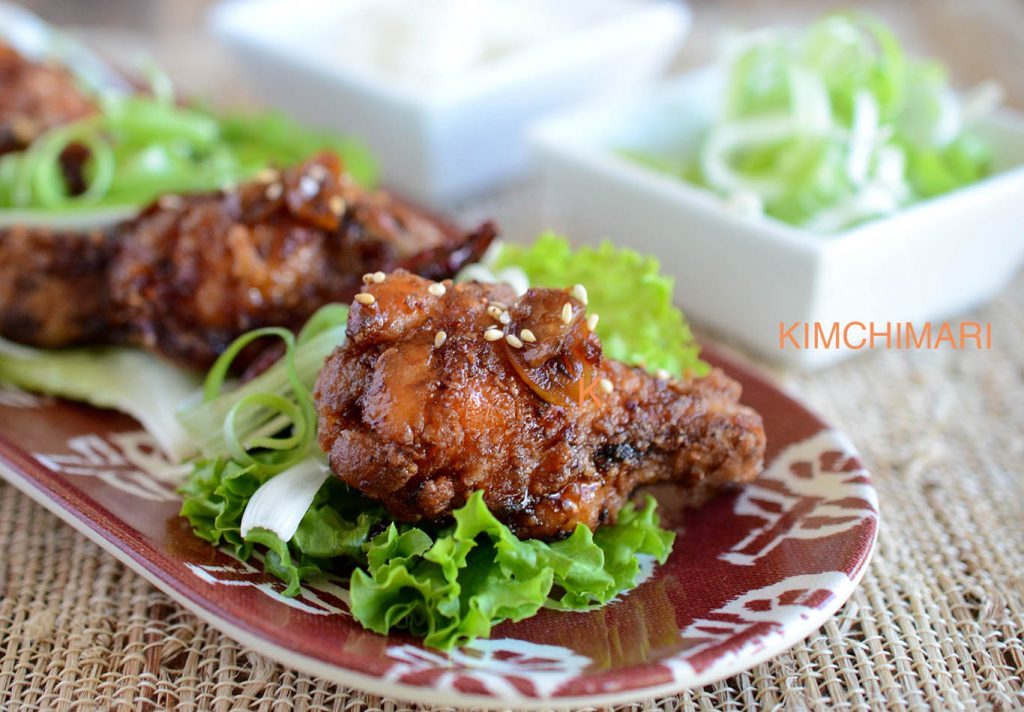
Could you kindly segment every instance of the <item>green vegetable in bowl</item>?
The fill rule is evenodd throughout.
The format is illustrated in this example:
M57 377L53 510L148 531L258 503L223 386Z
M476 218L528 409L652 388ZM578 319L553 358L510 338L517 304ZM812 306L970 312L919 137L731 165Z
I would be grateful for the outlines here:
M944 70L936 63L909 58L892 32L880 20L861 14L830 15L801 31L768 28L735 39L727 54L727 79L720 114L701 140L695 157L683 168L669 158L629 152L631 157L657 170L669 171L718 192L733 204L818 233L836 232L897 211L906 206L978 181L991 171L992 150L971 125L993 105L997 92L989 86L961 103L949 88Z

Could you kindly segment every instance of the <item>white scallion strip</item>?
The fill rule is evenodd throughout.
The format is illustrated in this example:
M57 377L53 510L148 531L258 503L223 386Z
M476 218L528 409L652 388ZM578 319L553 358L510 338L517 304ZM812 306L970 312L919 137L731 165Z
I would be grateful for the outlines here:
M501 251L501 241L495 241L483 256L480 262L468 265L461 270L455 278L456 282L476 281L481 283L508 284L513 288L518 296L524 295L530 287L529 279L526 274L521 268L513 267L497 270L493 270L494 263Z
M255 528L271 531L284 542L291 540L304 516L311 506L315 496L330 474L330 468L319 458L311 457L266 481L256 492L249 501L243 514L240 528L243 539Z
M742 149L778 143L799 133L801 127L791 116L781 115L720 124L711 131L701 150L701 164L704 175L711 186L724 193L753 192L766 201L778 198L785 194L787 187L783 180L768 178L755 178L742 174L731 166L731 157Z
M252 393L269 393L288 397L292 389L284 362L280 361L265 372L238 388L226 390L213 401L203 402L201 394L194 394L177 405L177 419L187 432L191 434L202 454L207 457L221 457L230 455L230 448L224 438L223 425L228 414L240 400ZM324 331L298 347L295 356L295 366L300 379L311 388L326 357L345 341L345 326L339 326ZM267 436L280 430L279 412L262 408L248 408L239 419L239 427L245 442L250 442L255 438Z
M817 135L827 134L832 128L831 109L827 90L821 78L813 73L800 67L791 67L789 77L794 112L801 131L806 134Z
M867 179L871 162L879 135L879 105L870 92L861 89L855 97L853 122L847 158L847 171L851 181L855 185L862 185Z
M1003 101L1004 91L1002 85L993 80L987 80L976 86L965 95L961 107L961 117L964 125L971 125L991 115Z

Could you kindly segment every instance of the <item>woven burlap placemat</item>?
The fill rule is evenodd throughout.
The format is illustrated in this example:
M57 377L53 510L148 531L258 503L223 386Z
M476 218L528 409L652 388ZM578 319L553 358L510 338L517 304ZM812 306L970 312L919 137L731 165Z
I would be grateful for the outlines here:
M786 653L743 674L704 688L627 707L636 709L867 708L883 709L978 708L1024 709L1024 273L992 303L964 318L993 323L991 351L873 352L813 374L770 369L779 382L851 436L872 473L881 504L881 529L875 559L849 603L816 634ZM405 710L410 705L342 688L284 668L239 645L202 622L11 486L0 482L0 709L126 709ZM511 235L537 234L539 195L528 185L459 211L466 221L494 215Z

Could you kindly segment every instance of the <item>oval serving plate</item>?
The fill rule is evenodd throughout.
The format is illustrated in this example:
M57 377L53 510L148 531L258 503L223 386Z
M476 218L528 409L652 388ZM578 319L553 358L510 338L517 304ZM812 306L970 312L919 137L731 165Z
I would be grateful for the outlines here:
M768 437L767 469L754 484L716 498L700 509L683 511L673 505L671 486L657 490L665 523L680 532L671 558L635 590L601 610L587 613L542 612L528 621L497 626L491 638L448 654L425 648L406 635L380 636L365 630L347 614L345 581L306 587L297 599L285 599L279 581L197 539L177 513L179 502L174 490L183 470L166 462L132 420L118 414L11 391L0 391L0 474L216 628L251 648L286 665L369 692L435 704L511 707L598 705L665 694L728 677L780 653L816 630L847 600L866 568L877 534L877 501L869 476L846 437L753 372L707 349L704 356L743 383L743 401L762 413Z

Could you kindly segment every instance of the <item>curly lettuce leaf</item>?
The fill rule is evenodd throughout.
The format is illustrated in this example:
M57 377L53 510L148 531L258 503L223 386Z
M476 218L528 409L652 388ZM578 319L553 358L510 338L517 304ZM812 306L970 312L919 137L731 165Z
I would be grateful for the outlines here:
M532 286L565 287L580 283L587 288L589 298L588 311L600 315L597 330L606 356L653 370L663 369L677 376L685 374L702 375L710 369L699 357L699 348L681 311L673 305L674 281L660 273L657 259L605 242L597 247L572 248L566 240L552 233L545 233L530 245L502 244L488 266L495 270L516 266L525 272Z
M643 555L664 563L672 549L675 534L661 528L654 498L648 496L642 508L626 505L615 525L600 528L596 534L581 524L569 538L552 543L519 539L488 510L479 491L454 513L455 524L440 531L389 522L385 512L333 478L321 488L293 538L286 542L269 530L255 529L242 538L240 527L246 504L264 480L253 467L243 468L223 459L200 461L182 491L185 498L180 514L188 518L196 535L213 544L227 547L236 557L248 561L261 546L263 568L286 584L284 595L297 596L304 581L315 581L329 573L350 572L351 614L367 628L383 635L393 630L407 630L434 648L449 649L489 635L496 624L532 617L543 607L578 612L602 606L637 585Z
M355 570L351 580L352 615L368 628L384 635L394 629L408 630L430 646L448 650L478 637L488 637L495 624L532 617L544 606L564 610L584 610L604 604L635 585L640 571L639 555L648 555L663 563L671 551L675 534L661 529L651 496L640 511L629 505L621 511L618 523L601 529L596 536L581 524L568 539L548 544L537 540L520 540L487 509L478 491L455 514L456 525L432 537L420 528L392 525L369 544L366 569Z
M180 514L188 519L195 535L217 546L227 546L236 557L245 560L252 555L252 543L245 540L241 534L242 517L249 500L264 482L267 477L261 477L254 466L242 466L232 461L217 458L197 461L189 478L179 491L184 496Z
M330 479L321 487L290 541L284 542L274 533L265 529L255 529L243 537L241 531L243 515L251 497L271 477L255 466L241 466L232 461L218 458L198 461L185 485L179 490L184 497L180 514L188 519L196 535L216 546L226 546L238 559L247 560L253 555L254 545L266 546L264 563L267 570L288 584L285 595L298 595L300 582L347 565L359 564L365 560L365 547L384 519L383 510L356 494L337 479Z

